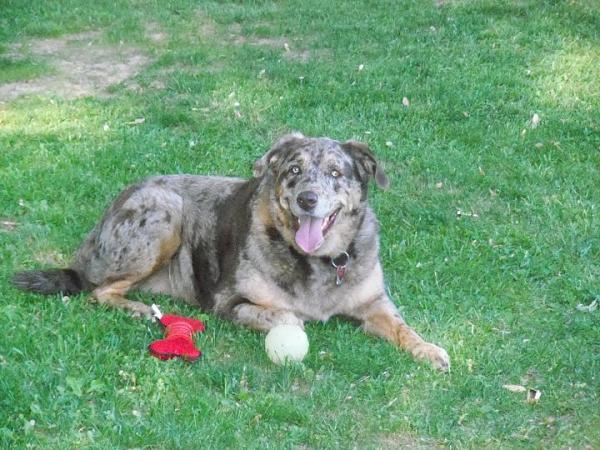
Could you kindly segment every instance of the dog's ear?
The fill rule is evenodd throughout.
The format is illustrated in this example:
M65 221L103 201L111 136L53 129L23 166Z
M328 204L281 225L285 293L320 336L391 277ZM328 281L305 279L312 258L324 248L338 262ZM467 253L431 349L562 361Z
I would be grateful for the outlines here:
M264 156L259 159L254 163L253 170L254 177L260 177L264 175L269 167L273 169L277 167L277 163L282 161L285 154L290 150L297 147L305 137L300 133L291 133L280 138Z
M342 148L351 156L357 167L359 175L363 181L368 181L372 176L379 188L386 189L389 187L389 180L383 169L378 163L373 153L367 145L363 143L355 141L346 141L345 143L341 144Z

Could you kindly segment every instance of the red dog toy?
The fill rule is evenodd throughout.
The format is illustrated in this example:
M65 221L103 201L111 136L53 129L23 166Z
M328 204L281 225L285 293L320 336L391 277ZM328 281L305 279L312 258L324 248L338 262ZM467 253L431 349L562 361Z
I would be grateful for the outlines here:
M156 305L151 305L155 316L165 327L165 338L154 342L149 345L149 349L152 355L162 360L167 360L176 357L180 357L190 362L194 361L201 356L201 351L195 347L193 339L194 332L203 332L205 328L203 323L199 320L181 317L173 315L163 315Z

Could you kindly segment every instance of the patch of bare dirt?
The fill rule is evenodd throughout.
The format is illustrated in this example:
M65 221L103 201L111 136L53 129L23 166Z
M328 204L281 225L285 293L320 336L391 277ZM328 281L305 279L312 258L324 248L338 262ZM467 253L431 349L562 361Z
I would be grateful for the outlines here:
M235 45L247 45L272 48L281 50L283 58L296 61L305 62L315 56L309 50L302 48L300 40L295 39L289 39L281 36L275 37L269 37L247 36L242 34L242 27L238 24L234 24L229 27L229 33L230 41Z
M236 36L233 40L233 44L240 45L247 44L252 46L269 47L274 49L278 49L282 51L282 55L285 59L306 62L311 58L311 51L304 49L298 47L298 43L287 39L282 37L272 37L268 38L260 37L254 37Z
M133 46L123 45L107 45L100 42L101 33L95 31L64 36L57 38L31 40L24 44L17 44L12 47L6 56L13 59L32 57L43 58L53 69L54 73L29 80L0 85L0 102L14 99L22 95L55 95L69 99L102 94L108 87L122 82L132 77L150 62L150 58ZM156 34L156 40L163 39L162 35Z
M150 22L146 24L145 29L146 35L152 42L157 43L162 43L166 41L168 37L168 35L163 29L160 24L154 22Z

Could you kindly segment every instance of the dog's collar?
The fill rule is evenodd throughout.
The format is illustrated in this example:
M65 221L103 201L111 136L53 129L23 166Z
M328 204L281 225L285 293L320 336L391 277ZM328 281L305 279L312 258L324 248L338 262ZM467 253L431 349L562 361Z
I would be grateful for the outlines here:
M345 251L335 257L331 257L331 262L332 266L336 269L336 285L339 286L343 283L346 272L347 266L350 260L350 255Z

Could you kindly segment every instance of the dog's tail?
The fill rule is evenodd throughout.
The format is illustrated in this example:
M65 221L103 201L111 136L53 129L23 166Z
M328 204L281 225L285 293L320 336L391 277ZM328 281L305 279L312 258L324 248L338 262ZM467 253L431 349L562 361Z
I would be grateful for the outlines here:
M20 272L15 274L12 281L15 286L23 290L48 295L50 294L61 293L66 295L77 294L81 292L88 291L92 288L92 284L87 280L78 272L72 269L49 269L47 270L33 270Z

